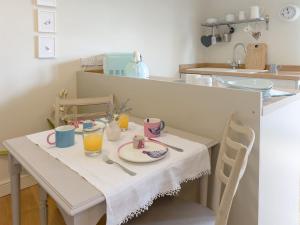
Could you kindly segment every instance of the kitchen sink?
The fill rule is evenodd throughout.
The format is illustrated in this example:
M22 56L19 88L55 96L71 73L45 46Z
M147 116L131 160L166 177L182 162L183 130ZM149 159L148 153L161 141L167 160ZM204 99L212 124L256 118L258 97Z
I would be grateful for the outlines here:
M267 70L263 70L247 69L238 69L222 68L193 68L195 69L190 69L191 71L208 72L214 72L223 73L221 72L228 73L243 73L248 74L265 73L269 71Z

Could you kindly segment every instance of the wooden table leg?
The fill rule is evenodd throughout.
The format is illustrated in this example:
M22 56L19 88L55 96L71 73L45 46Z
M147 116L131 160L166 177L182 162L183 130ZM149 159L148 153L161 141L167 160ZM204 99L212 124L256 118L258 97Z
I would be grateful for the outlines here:
M208 190L209 180L209 176L207 175L205 176L203 176L200 180L200 202L203 206L207 207L208 203ZM211 159L211 155L212 149L208 149L210 157L210 161Z
M47 192L45 192L43 188L40 185L39 188L39 192L40 196L39 194L40 200L40 224L43 225L47 225L48 223L48 209L47 205L48 207L47 200Z
M13 225L20 225L21 218L20 213L20 180L21 166L14 158L10 153L9 155L9 167L11 182L11 195L12 213L12 217Z
M200 181L200 203L204 206L206 207L207 206L208 192L208 175L207 175L203 177L202 177Z

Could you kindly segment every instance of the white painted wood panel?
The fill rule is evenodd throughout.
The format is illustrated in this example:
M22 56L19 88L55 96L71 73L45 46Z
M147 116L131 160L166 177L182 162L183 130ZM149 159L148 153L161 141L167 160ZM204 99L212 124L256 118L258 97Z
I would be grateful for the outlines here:
M258 224L258 187L259 165L259 142L261 106L262 105L260 93L220 88L184 84L150 80L137 79L121 77L106 77L93 73L83 73L79 72L77 77L78 93L78 97L94 97L105 96L111 94L115 94L118 99L122 99L131 98L130 105L133 108L132 115L143 118L148 117L159 117L164 120L169 126L190 132L198 135L210 137L218 140L220 139L227 120L232 112L237 112L238 119L255 130L257 137L252 153L250 156L248 167L239 189L232 208L232 212L229 221L229 225L239 225L242 220L244 225L253 225ZM213 154L213 159L217 156Z
M260 168L259 203L259 225L299 225L300 209L300 194L299 196L300 185L300 118L299 114L300 110L300 99L298 96L298 101L294 101L263 116L261 130Z

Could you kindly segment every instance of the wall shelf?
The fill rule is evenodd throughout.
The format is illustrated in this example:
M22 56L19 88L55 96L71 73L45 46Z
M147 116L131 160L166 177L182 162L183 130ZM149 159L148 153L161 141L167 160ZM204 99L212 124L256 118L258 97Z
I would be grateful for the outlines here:
M246 20L236 21L231 22L223 21L216 23L205 23L201 24L202 26L207 27L216 27L226 25L230 26L231 25L243 24L252 23L265 22L266 24L266 28L268 31L269 27L270 18L267 14L267 16L255 19L250 19Z

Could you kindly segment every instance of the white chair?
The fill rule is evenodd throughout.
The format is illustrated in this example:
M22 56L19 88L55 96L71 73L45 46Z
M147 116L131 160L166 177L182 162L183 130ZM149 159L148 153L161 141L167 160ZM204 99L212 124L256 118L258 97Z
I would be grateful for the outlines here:
M111 96L104 97L88 98L66 99L57 98L56 100L55 109L54 122L55 126L59 126L62 122L66 123L65 122L70 120L87 119L105 116L107 111L107 108L109 105L113 105L114 101L113 100L113 95L109 95ZM105 105L106 109L105 110L101 110L97 109L99 111L84 113L78 113L78 107L82 106L86 107L87 106L91 107L92 106L98 106L100 105Z
M247 164L248 158L253 146L255 138L255 134L252 129L238 124L231 118L227 123L221 144L216 167L215 174L214 193L213 198L214 206L214 210L211 210L197 203L185 201L175 198L164 198L159 200L143 215L129 222L128 225L226 225L234 196L236 192L239 182L243 175ZM241 141L235 141L229 136L233 136L233 133L236 137L245 136L247 143L245 146Z

